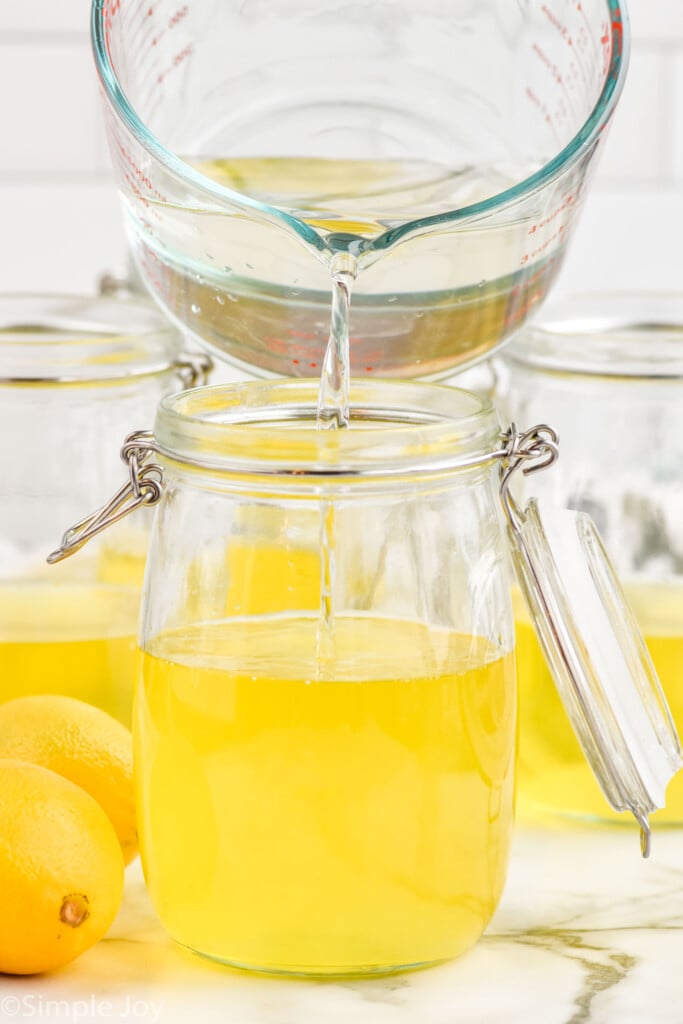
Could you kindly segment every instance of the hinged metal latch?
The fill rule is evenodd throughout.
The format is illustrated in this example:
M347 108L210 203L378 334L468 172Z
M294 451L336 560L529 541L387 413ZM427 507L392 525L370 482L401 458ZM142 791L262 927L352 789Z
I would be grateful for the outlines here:
M553 428L546 424L540 424L520 433L513 422L503 436L505 447L500 468L500 497L508 523L514 534L518 535L525 520L525 515L510 492L510 481L520 467L524 476L550 467L559 458L559 436Z
M153 435L148 431L137 431L128 436L121 450L122 461L128 466L129 479L112 497L105 505L72 526L64 533L59 547L48 556L47 560L50 565L60 561L78 551L92 538L141 506L153 506L161 499L164 470L158 463L151 461L157 451Z

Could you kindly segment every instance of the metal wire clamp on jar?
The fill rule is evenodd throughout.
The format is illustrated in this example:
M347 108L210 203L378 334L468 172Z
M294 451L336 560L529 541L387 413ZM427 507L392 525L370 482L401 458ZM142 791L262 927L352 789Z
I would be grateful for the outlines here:
M540 482L539 493L558 506L587 511L598 523L645 639L678 726L683 725L683 543L680 528L683 461L683 298L676 294L659 293L578 295L551 305L535 325L520 335L498 363L500 374L498 402L502 416L535 417L551 414L563 438L563 458L556 473ZM607 809L567 726L526 614L520 605L516 617L521 730L519 774L519 812L589 819L619 820ZM683 780L673 781L665 808L656 815L657 823L683 825ZM522 498L528 490L522 483L517 491Z
M656 682L643 662L619 662L619 642L603 652L608 668L633 695L633 718L610 706L609 684L575 663L586 642L575 606L557 621L558 560L567 548L586 570L563 580L580 606L588 593L602 612L616 591L606 561L597 559L590 525L571 516L559 526L541 521L535 505L520 509L508 493L511 474L548 466L557 455L557 437L548 426L502 434L491 404L475 394L434 385L375 381L351 387L351 428L326 432L315 429L317 382L288 381L196 389L161 401L153 433L136 432L123 447L131 478L112 503L67 532L52 561L65 557L141 501L158 505L149 555L140 634L142 657L134 723L141 851L149 892L165 927L177 941L216 960L257 970L311 975L362 974L421 966L457 956L476 941L499 903L512 835L516 715L508 546L512 542L523 577L546 622L544 641L564 669L558 676L592 765L613 805L634 812L643 830L643 853L649 852L648 813L661 804L667 779L680 765L679 747ZM590 571L598 561L603 577L596 586ZM621 624L623 642L638 646Z
M150 304L91 297L19 294L0 296L0 434L3 438L0 462L0 700L37 693L62 693L100 705L129 725L137 616L149 525L146 516L92 546L86 557L55 572L45 570L44 555L56 520L74 516L79 509L101 501L115 483L118 470L110 439L120 436L132 419L151 417L164 394L203 380L208 364L205 357L182 355L179 336Z

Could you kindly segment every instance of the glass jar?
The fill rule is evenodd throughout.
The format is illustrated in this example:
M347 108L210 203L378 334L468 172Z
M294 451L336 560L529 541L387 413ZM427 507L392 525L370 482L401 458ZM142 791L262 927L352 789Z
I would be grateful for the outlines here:
M683 294L626 294L581 295L550 306L535 325L519 334L499 362L499 407L503 418L523 420L550 417L561 438L562 457L553 473L534 481L534 491L561 507L588 511L599 527L643 633L677 725L683 727L683 337ZM569 727L522 601L516 608L517 652L521 724L518 801L521 813L548 813L619 821L608 809ZM672 781L665 809L658 812L654 821L683 825L683 777ZM531 487L519 481L519 495L524 498Z
M120 477L120 463L115 445L132 421L152 416L161 397L195 378L193 367L179 357L179 336L149 304L96 298L37 295L0 295L0 520L0 700L37 693L63 693L97 704L130 725L135 649L134 637L148 533L145 516L112 532L90 547L85 557L51 570L44 561L53 544L56 525L80 516L84 508L103 501Z
M516 728L516 700L508 548L511 539L523 580L548 577L541 590L528 589L531 602L555 602L554 568L572 543L565 530L541 522L533 505L519 510L509 496L509 481L516 468L546 467L556 454L554 434L548 427L502 434L491 403L481 396L445 387L391 382L356 383L352 390L349 430L316 430L317 381L289 381L194 389L162 400L153 433L135 432L123 445L131 479L111 504L83 522L101 527L143 501L159 503L149 549L139 639L142 653L134 716L138 826L143 867L152 902L169 933L181 944L218 961L263 971L318 975L359 974L421 966L456 956L477 941L502 893L512 833ZM665 782L680 764L678 744L636 648L617 613L604 680L592 680L577 727L612 805L632 809L648 839L647 813L660 804ZM578 553L563 578L602 610L619 608L605 562L595 558L595 536L586 520L569 520ZM550 610L545 620L551 637L566 627L570 687L583 683L571 666L587 645L579 618L558 622ZM611 713L609 686L614 675L634 701L632 720ZM64 557L85 542L82 524L68 532L54 558ZM600 595L587 569L597 566L603 576ZM572 578L573 564L584 559L585 578Z
M497 449L500 430L490 407L471 395L438 391L426 416L423 387L403 388L398 409L395 389L366 384L355 389L356 414L350 431L311 430L318 384L289 384L195 391L162 404L155 429L166 481L151 546L141 638L144 653L134 721L142 861L152 901L169 933L180 943L221 961L272 971L352 973L439 961L459 954L479 937L501 896L512 831L516 705L512 628L503 537L498 523L492 458L457 471L453 463Z

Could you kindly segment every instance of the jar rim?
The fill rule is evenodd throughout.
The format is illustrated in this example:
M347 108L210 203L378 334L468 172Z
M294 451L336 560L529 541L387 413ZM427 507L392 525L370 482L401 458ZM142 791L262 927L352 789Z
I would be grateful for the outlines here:
M502 354L504 360L542 371L621 378L683 378L683 293L668 291L606 292L578 293L548 304L535 322L522 329Z
M319 382L312 378L269 381L253 381L196 388L165 397L159 405L154 430L156 445L162 457L196 468L242 474L310 477L403 475L412 472L438 472L487 463L502 452L500 427L491 402L483 396L449 386L390 380L352 381L350 391L350 428L324 431L315 427Z
M145 300L92 295L16 292L0 294L0 384L50 384L95 383L166 372L173 368L180 352L181 342L179 333L151 303Z

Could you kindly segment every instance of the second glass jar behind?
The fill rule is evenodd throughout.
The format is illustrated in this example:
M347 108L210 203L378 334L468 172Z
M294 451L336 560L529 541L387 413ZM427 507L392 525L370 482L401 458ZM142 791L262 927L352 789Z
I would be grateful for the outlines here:
M559 505L588 512L601 531L641 628L679 730L683 730L683 295L657 294L616 294L573 297L551 306L536 325L521 333L499 361L498 405L503 421L551 421L561 435L562 457L552 473L533 477L533 492ZM570 728L527 615L520 599L515 609L520 706L520 745L518 779L518 809L522 815L550 814L622 822L626 819L609 811ZM679 775L669 786L666 808L655 815L654 822L683 825L683 777Z
M142 515L99 538L81 558L50 569L45 558L53 547L57 529L108 499L120 476L119 443L131 421L149 419L163 396L192 381L194 370L179 354L180 336L149 303L104 298L23 294L0 297L0 593L0 701L41 694L62 694L95 704L130 726L135 657L135 637L150 518Z

